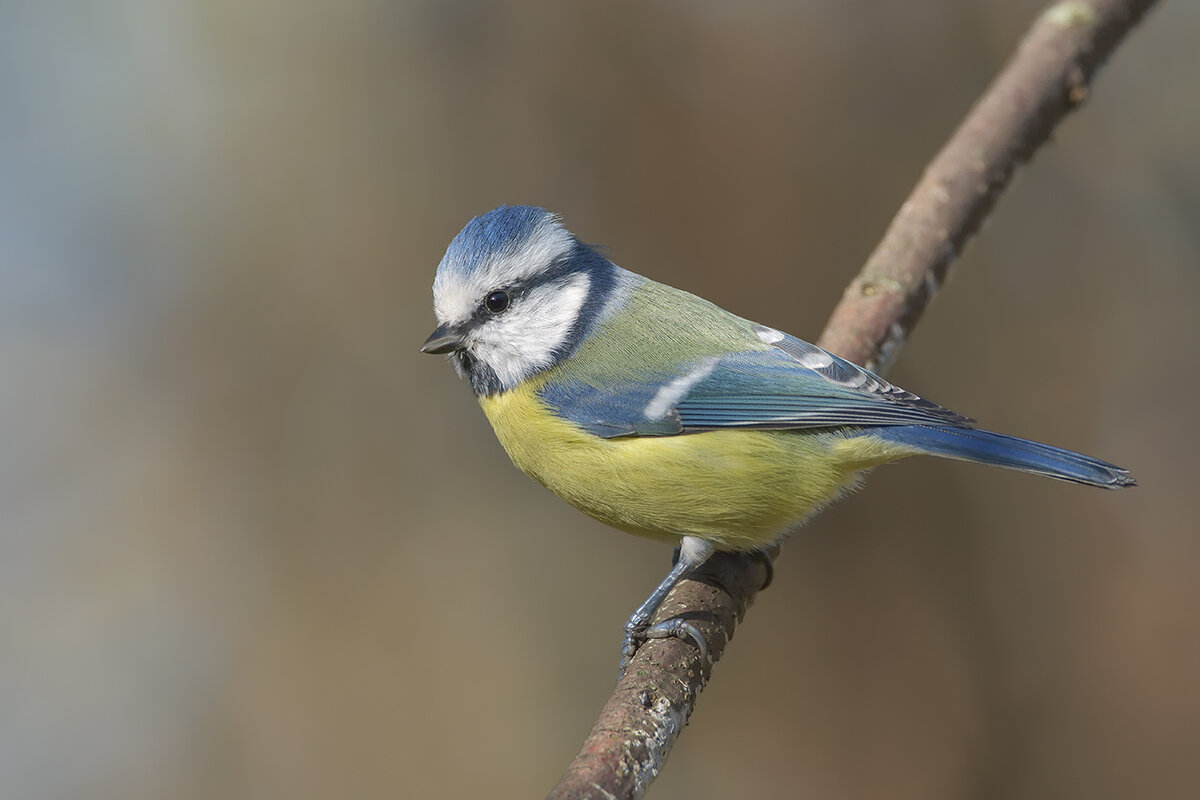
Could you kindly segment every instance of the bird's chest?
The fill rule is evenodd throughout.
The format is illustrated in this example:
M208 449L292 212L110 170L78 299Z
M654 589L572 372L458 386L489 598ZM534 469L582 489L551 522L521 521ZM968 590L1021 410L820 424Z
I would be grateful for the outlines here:
M502 445L519 468L585 513L622 530L665 540L686 534L711 539L721 547L744 548L766 544L844 486L850 475L836 466L825 437L778 432L720 431L685 436L599 438L554 415L537 396L535 387L523 387L479 399Z
M560 485L571 480L571 476L583 471L592 471L594 463L604 460L608 442L591 435L552 413L538 396L535 388L528 383L507 391L480 398L480 404L498 439L516 466L556 492Z

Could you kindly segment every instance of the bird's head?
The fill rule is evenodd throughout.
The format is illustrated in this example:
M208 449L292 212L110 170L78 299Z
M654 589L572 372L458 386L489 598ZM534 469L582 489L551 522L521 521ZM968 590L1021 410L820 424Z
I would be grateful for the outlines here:
M616 268L591 248L579 242L553 214L543 209L526 206L502 206L473 219L454 237L437 269L433 287L437 327L420 349L428 353L449 353L459 372L469 377L477 394L486 395L511 388L570 354L587 333L612 291Z

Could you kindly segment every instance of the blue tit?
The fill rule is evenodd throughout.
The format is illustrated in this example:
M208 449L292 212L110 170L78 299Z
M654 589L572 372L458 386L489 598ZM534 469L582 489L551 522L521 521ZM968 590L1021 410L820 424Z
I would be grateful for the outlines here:
M679 558L667 576L627 622L622 650L622 671L645 638L668 635L692 638L705 656L705 641L694 627L674 619L650 628L651 617L672 586L719 550L752 551L769 547L859 482L864 470L917 453L978 462L1104 488L1134 485L1126 469L1075 452L974 428L971 420L906 391L810 343L734 315L694 295L622 269L570 233L555 215L536 207L502 206L471 220L451 242L436 271L433 289L437 327L420 350L448 356L460 374L468 379L499 440L516 466L581 511L621 531L680 545Z

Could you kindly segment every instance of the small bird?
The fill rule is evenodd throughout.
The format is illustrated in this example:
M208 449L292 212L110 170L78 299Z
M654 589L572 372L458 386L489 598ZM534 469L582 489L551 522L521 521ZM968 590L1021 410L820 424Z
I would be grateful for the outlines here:
M690 637L706 660L707 644L697 628L678 618L650 626L653 614L673 586L718 550L762 551L801 525L810 515L855 486L866 469L908 456L925 454L988 464L1104 488L1135 485L1126 469L1067 450L974 428L969 419L897 387L874 374L803 340L739 317L703 299L620 268L567 230L556 215L535 206L502 206L469 221L450 244L437 269L433 289L437 326L420 350L445 355L470 383L502 446L517 467L581 511L619 530L679 545L678 558L670 572L626 623L620 672L647 638Z

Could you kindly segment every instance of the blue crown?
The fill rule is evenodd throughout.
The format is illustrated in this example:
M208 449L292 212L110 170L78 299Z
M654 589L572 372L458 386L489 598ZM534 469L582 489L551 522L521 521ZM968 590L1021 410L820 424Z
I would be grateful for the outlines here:
M529 206L500 206L469 221L451 242L438 269L457 272L463 275L469 275L490 259L500 256L515 254L539 226L553 218L553 214L541 208Z

